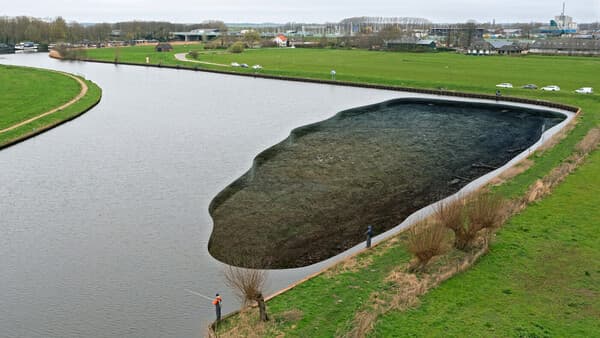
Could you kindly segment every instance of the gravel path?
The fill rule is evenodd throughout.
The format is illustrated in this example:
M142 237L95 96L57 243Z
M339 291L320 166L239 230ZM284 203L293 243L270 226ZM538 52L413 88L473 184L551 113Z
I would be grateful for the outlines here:
M186 58L186 54L188 53L177 53L179 54L175 54L175 58L180 61L190 62L195 63L205 64L218 66L225 67L230 67L230 65L224 64L214 63L202 61L194 60L190 60Z

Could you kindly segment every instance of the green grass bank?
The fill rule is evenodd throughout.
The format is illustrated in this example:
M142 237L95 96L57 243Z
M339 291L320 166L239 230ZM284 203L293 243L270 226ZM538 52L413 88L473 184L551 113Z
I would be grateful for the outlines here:
M70 101L80 93L82 87L76 80L60 72L31 68L0 65L0 101L2 105L0 112L0 130L7 128L40 115L46 112L61 106ZM68 107L25 124L17 128L0 133L0 149L11 145L38 134L76 117L87 111L99 102L101 95L101 89L91 81L84 80L88 87L86 95Z
M392 311L378 318L371 333L375 336L599 336L600 282L599 208L600 202L600 153L596 150L587 162L546 199L536 203L512 219L500 230L487 255L472 269L455 277L421 298L421 304L406 311ZM555 84L562 88L562 92L545 92L520 89L502 89L503 95L546 100L578 106L583 110L575 126L560 143L550 149L536 152L530 156L532 164L528 169L495 189L507 198L521 196L537 180L546 175L573 153L575 146L589 130L600 124L600 99L598 95L583 96L571 92L576 88L590 86L600 90L600 58L530 56L522 57L472 57L451 53L421 54L319 49L264 49L247 51L241 54L213 53L200 54L199 60L208 62L261 64L265 74L321 79L330 79L329 71L335 68L338 80L345 81L493 94L497 83L510 82L517 86L532 83L541 86ZM218 333L235 335L249 325L258 335L312 337L343 336L351 330L354 316L367 304L376 301L372 297L374 292L393 292L395 285L385 278L395 269L408 263L409 258L401 235L326 272L269 301L267 305L273 321L266 325L256 325L256 316L237 315L221 323ZM165 64L207 68L212 67L176 61L172 55L191 48L180 46L172 53L161 54ZM137 47L131 47L131 52L121 48L121 61L145 63L134 55ZM88 51L88 57L112 61L111 50ZM232 67L235 72L253 72Z

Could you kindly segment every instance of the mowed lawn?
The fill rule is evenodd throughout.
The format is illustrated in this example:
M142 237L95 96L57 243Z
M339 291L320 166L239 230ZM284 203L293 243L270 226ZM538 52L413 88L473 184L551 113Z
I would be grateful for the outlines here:
M22 67L0 65L0 130L9 127L58 107L70 101L80 93L81 89L80 84L74 79L62 74L47 70ZM101 89L91 81L84 80L89 88L85 96L70 106L11 130L0 133L0 148L18 141L26 139L83 113L100 101L102 93Z
M81 87L77 81L60 73L31 68L17 67L0 65L0 129L6 128L60 106L69 101L79 94Z
M225 68L184 62L175 60L174 54L196 50L200 52L198 60L222 64L245 63L249 65L259 64L264 68L259 72L267 74L329 79L331 70L337 71L336 79L342 81L352 81L429 88L444 88L454 90L480 91L484 87L488 93L494 93L496 83L509 82L518 87L531 83L542 86L555 84L562 88L561 93L546 93L517 88L513 89L501 89L505 94L522 93L538 97L560 99L565 93L584 86L596 87L600 91L600 79L597 75L600 64L600 58L535 56L513 57L485 57L467 56L455 53L405 53L355 50L284 48L247 49L242 54L234 54L222 51L205 51L197 44L184 45L175 45L173 52L156 53L153 46L122 47L116 52L115 48L90 49L86 51L88 58L113 61L118 52L121 61L144 63L147 55L152 63L158 63L223 70ZM253 70L236 67L231 67L226 70L237 72L254 72Z
M512 218L498 234L489 254L485 256L467 273L456 276L424 296L421 305L405 312L393 312L379 318L372 336L389 337L393 336L402 337L423 336L436 337L505 337L600 337L600 151L596 151L585 165L572 175L547 198L527 208L523 213Z

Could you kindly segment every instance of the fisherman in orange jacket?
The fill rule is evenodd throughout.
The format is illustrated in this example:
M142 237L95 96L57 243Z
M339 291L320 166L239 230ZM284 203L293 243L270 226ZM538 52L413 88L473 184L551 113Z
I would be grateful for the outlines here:
M216 320L219 321L221 320L221 305L222 299L218 292L216 295L216 297L213 301L212 304L215 305L216 315Z

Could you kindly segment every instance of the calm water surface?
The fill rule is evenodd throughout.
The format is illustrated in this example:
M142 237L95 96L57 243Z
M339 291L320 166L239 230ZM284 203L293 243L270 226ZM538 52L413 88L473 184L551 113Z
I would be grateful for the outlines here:
M174 70L55 61L42 54L0 56L0 63L56 69L83 75L103 87L103 99L97 107L74 121L0 152L0 337L190 337L203 335L207 324L214 317L211 302L183 291L189 289L211 296L218 291L225 296L225 312L236 310L238 306L231 292L223 284L222 265L208 254L207 243L212 227L207 205L217 193L248 169L257 153L285 138L293 128L327 118L342 110L408 95L403 93L247 78ZM269 291L280 289L331 262L324 262L306 268L270 272Z

